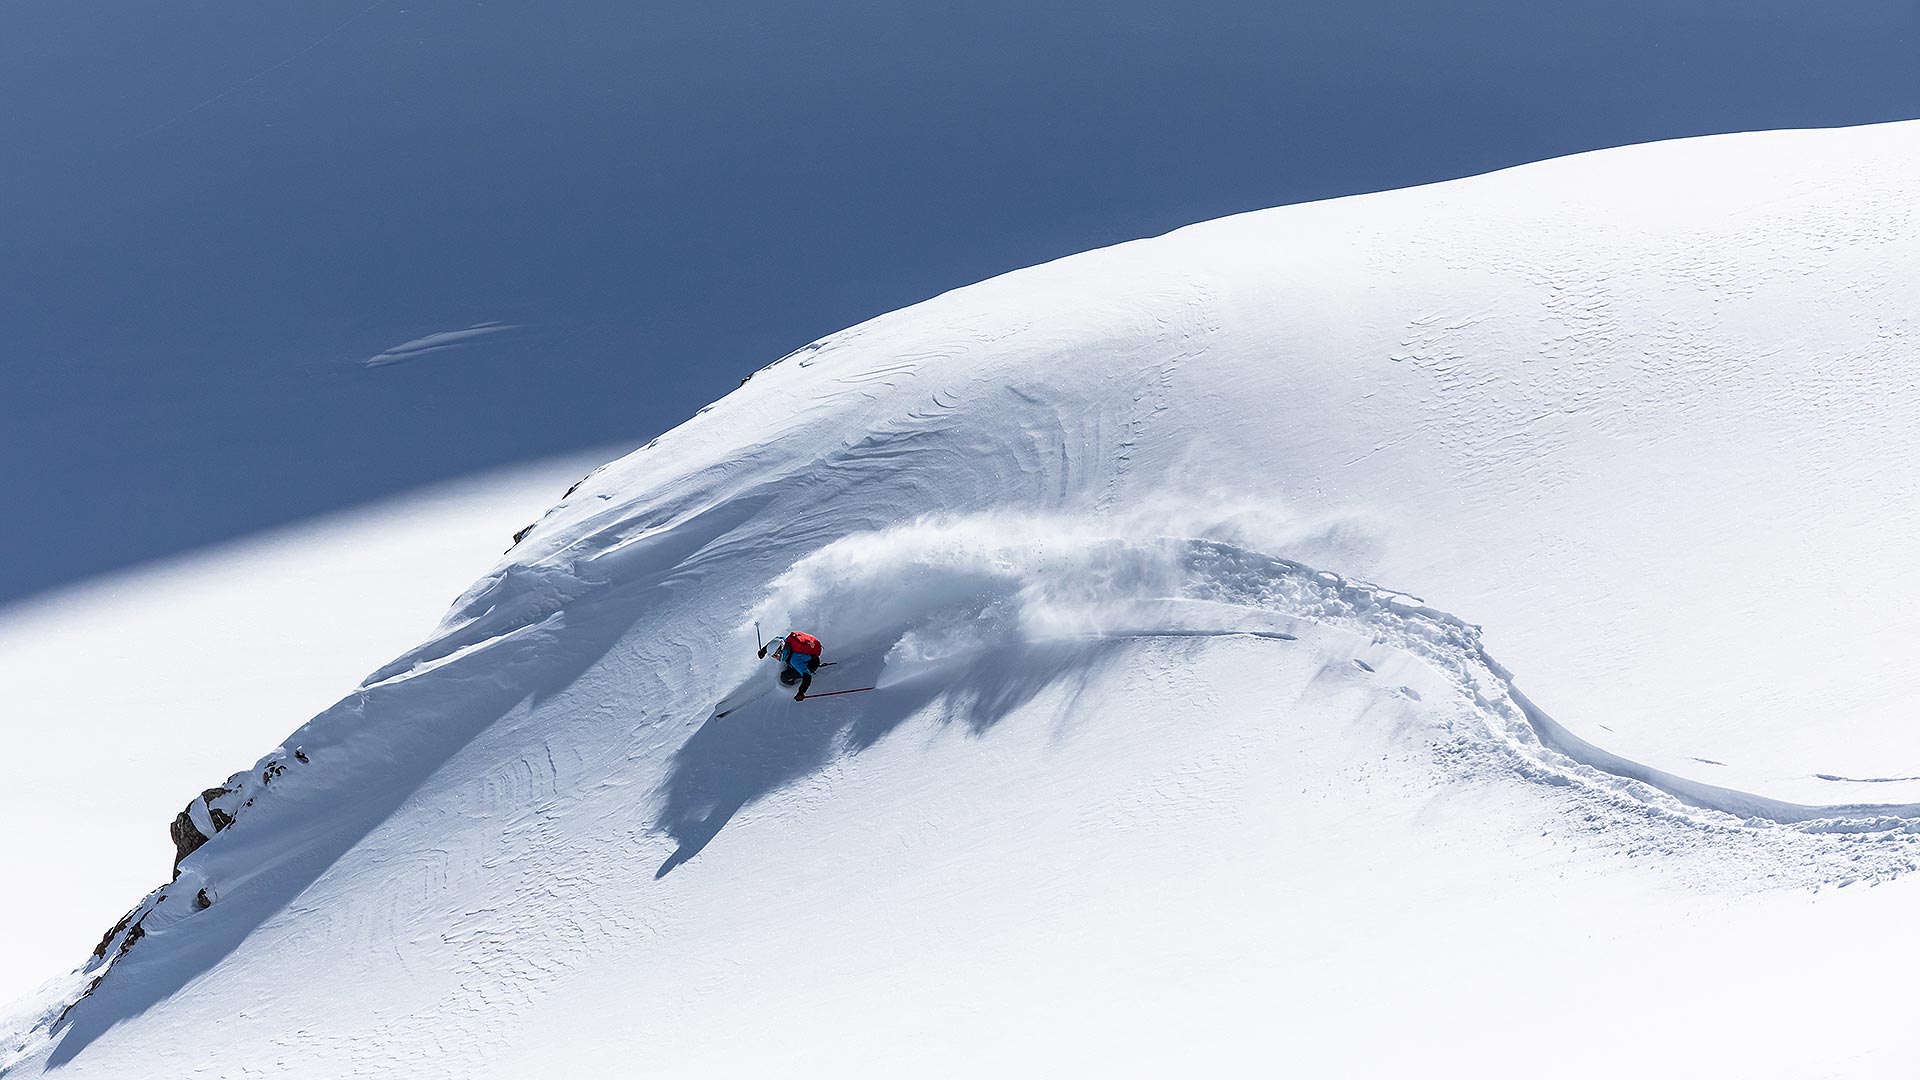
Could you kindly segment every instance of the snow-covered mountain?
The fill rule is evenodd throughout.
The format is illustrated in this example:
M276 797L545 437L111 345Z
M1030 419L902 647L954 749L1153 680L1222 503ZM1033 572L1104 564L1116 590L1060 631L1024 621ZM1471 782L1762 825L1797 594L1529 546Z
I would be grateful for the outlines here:
M817 341L570 492L422 643L190 807L178 877L141 901L54 999L31 1004L4 1045L10 1076L841 1074L1272 1071L1362 1075L1470 1062L1478 1074L1610 1075L1625 1067L1768 1075L1907 1073L1916 1044L1902 995L1883 991L1916 931L1920 740L1908 694L1920 632L1920 124L1720 137L1590 154L1449 184L1248 214L1002 276ZM716 720L771 677L753 657L756 628L816 632L836 665L803 704L771 692Z

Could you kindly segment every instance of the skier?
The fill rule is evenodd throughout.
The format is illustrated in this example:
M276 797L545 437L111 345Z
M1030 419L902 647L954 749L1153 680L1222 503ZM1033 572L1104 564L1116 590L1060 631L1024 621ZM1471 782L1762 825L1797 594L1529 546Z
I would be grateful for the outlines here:
M794 701L804 701L814 673L821 665L822 646L818 639L809 634L797 631L788 633L782 641L761 645L758 655L763 660L771 647L776 658L784 664L779 676L782 685L799 684Z

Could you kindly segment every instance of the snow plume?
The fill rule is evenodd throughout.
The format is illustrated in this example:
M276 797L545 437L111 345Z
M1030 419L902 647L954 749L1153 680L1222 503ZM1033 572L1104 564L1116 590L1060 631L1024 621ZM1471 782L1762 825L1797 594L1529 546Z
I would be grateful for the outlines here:
M805 557L777 580L753 617L768 635L798 628L819 635L833 656L884 656L883 686L937 665L1002 649L1147 632L1193 632L1196 616L1193 606L1193 542L1217 540L1248 548L1253 538L1323 550L1368 536L1361 519L1303 520L1272 507L1230 504L1211 516L1147 509L1120 517L1080 518L1042 515L986 514L952 518L925 518L886 530L852 535ZM1207 632L1262 632L1268 626L1218 620L1203 623Z
M852 650L885 654L888 678L941 660L1038 640L1101 633L1115 604L1147 596L1165 596L1177 587L1179 570L1173 550L1165 543L1104 536L1060 519L984 516L945 521L923 520L889 530L850 536L802 560L777 581L758 614L762 626L807 629L840 654Z

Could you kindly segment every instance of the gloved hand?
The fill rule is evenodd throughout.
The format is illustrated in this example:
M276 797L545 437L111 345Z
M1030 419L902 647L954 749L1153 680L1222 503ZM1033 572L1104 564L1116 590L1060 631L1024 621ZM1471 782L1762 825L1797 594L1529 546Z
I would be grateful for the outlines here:
M767 645L762 645L758 651L758 658L763 659L767 656Z
M806 696L804 692L797 692L794 699L797 702L804 701Z

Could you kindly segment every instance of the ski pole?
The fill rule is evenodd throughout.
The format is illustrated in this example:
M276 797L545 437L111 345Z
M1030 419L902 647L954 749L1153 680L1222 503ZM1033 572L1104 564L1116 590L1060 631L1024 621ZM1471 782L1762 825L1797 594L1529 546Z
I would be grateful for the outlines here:
M764 642L762 639L760 625L756 619L754 625L756 636L756 644L758 648L764 649Z
M879 688L876 686L869 687L827 692L806 695L806 700L810 700L814 698L871 691Z

